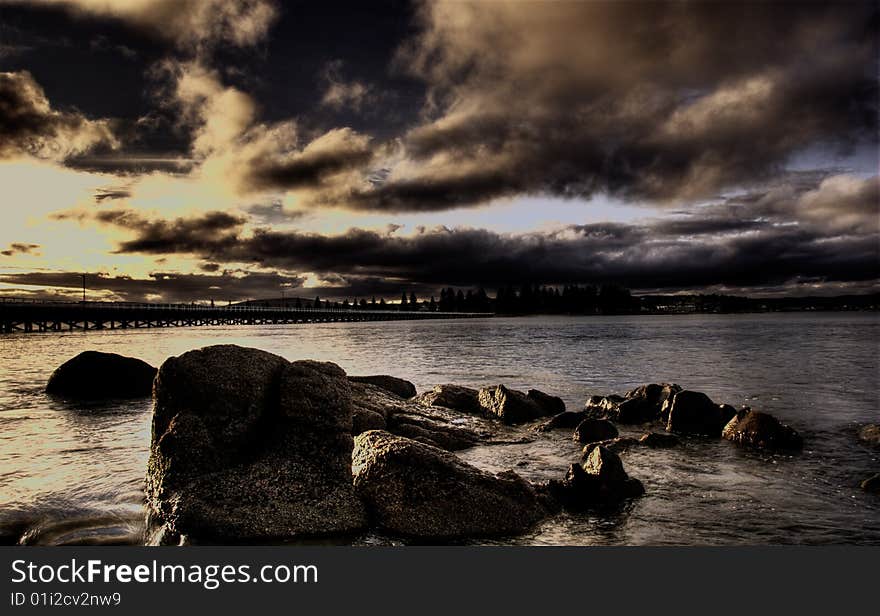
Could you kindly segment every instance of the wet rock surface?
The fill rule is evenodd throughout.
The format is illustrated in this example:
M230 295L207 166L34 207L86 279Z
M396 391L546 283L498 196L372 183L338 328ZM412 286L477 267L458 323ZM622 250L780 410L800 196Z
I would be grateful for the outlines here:
M880 448L880 425L876 424L869 424L864 426L859 430L858 437L859 441L865 444Z
M783 449L796 450L803 448L803 441L800 435L791 427L782 423L770 414L748 409L744 409L736 414L727 424L722 432L722 437L737 444L762 449Z
M574 440L583 443L589 443L616 438L619 434L617 429L611 421L603 419L585 419L576 426L573 436Z
M563 479L550 481L547 487L549 494L566 509L574 511L581 511L599 505L607 505L644 494L644 488L641 482L628 476L618 455L604 446L597 446L592 451L583 465L572 463Z
M371 375L369 376L349 376L348 380L354 383L364 383L372 385L396 395L405 399L412 398L417 394L415 386L410 381L389 375Z
M503 385L498 385L478 390L478 397L479 403L486 413L499 419L505 424L517 424L529 422L552 413L549 406L541 405L533 398L519 391L510 389Z
M356 436L353 463L355 488L366 504L373 522L382 529L397 535L425 539L443 539L514 534L526 531L549 513L534 487L513 472L494 475L480 470L463 462L455 456L436 447L382 431L372 431Z
M538 431L545 432L555 430L576 428L581 422L588 418L587 411L565 411L554 416L536 428Z
M157 369L142 360L111 353L92 351L86 351L65 362L52 373L46 386L46 393L73 399L86 400L95 400L135 398L150 396Z
M482 414L483 410L478 398L478 390L453 384L438 384L430 391L417 395L416 401L426 406L437 406L468 413Z
M861 482L860 485L861 489L867 492L874 494L880 494L880 473L877 473Z
M664 412L668 417L666 431L683 434L698 435L718 438L725 424L725 414L722 406L714 403L705 393L687 390L683 390L676 393L664 403Z
M292 362L265 352L225 344L189 352L165 361L156 378L151 450L146 479L149 542L176 544L189 537L212 540L255 541L342 534L358 530L366 526L365 510L352 485L350 461L353 444L351 391L343 370L334 364L308 361Z

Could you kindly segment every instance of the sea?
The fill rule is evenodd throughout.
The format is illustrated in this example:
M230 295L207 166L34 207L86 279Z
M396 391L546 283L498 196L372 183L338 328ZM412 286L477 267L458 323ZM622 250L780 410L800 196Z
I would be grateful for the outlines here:
M169 357L212 344L235 344L267 350L292 360L308 358L336 362L351 375L390 374L410 380L422 391L442 382L477 387L501 383L516 389L536 388L563 398L569 410L581 409L589 395L620 393L643 383L670 382L708 394L715 401L768 411L803 434L805 446L801 453L772 454L743 449L720 439L685 439L681 446L664 450L635 447L621 455L627 472L644 483L646 495L613 508L551 517L524 535L474 543L533 545L671 545L880 544L880 497L862 492L858 483L880 470L880 452L858 442L858 427L880 421L880 314L831 312L734 315L562 316L250 326L224 326L0 335L0 543L43 545L137 544L143 541L144 507L143 483L150 442L151 400L80 404L47 396L43 390L52 371L69 358L90 349L138 357L157 366ZM568 431L535 434L529 443L482 446L457 453L466 461L494 473L511 468L533 482L560 478L581 453ZM397 544L405 541L372 533L348 540L360 544ZM621 427L622 435L639 436L645 429Z

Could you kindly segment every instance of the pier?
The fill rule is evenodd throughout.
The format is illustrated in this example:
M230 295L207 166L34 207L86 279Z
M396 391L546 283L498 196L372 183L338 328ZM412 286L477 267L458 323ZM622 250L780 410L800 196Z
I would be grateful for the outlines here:
M493 313L481 313L381 310L358 308L323 308L269 307L249 305L237 305L218 307L193 304L162 304L156 303L43 301L3 298L0 302L0 333L83 331L115 329L234 325L262 325L373 321L481 318L492 317Z

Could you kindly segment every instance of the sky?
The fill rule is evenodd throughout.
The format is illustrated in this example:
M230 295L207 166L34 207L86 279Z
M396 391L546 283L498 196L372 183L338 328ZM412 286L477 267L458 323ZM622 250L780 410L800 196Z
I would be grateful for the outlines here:
M705 292L773 296L877 292L880 278L880 200L878 116L880 13L877 3L496 1L344 3L261 0L0 0L0 296L77 299L85 272L89 299L136 301L235 301L281 295L343 299L435 295L444 287L496 289L508 285L617 284L641 293Z

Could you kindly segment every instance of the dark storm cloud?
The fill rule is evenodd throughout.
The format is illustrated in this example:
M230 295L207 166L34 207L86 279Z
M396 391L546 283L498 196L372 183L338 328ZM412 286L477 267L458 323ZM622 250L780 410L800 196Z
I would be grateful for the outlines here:
M98 146L116 146L116 139L108 121L102 120L90 120L77 111L62 111L53 109L43 90L27 71L15 72L0 72L0 159L24 156L62 160L87 151Z
M11 243L7 249L0 251L0 255L9 257L18 254L34 254L41 246L37 244L25 243Z
M753 183L777 174L795 153L811 146L849 148L861 140L876 144L878 85L877 9L873 4L617 2L561 3L456 3L426 3L420 15L422 33L404 47L399 63L429 84L428 121L410 130L401 140L410 166L391 170L385 182L352 190L349 206L394 211L441 210L518 194L548 194L575 198L603 191L629 199L674 200L708 196L726 187ZM347 204L344 196L334 199L339 206Z
M483 229L445 228L423 229L414 235L356 229L334 236L259 228L245 236L233 219L228 219L227 235L201 234L196 241L187 229L203 225L178 221L175 225L129 221L125 213L117 217L105 211L103 221L132 229L138 236L120 245L119 251L157 254L176 252L199 255L218 263L251 263L265 268L315 273L338 286L350 286L353 295L383 294L391 286L415 285L422 291L448 284L493 286L531 281L549 284L614 282L638 289L688 289L720 285L758 288L768 285L801 284L809 282L865 282L880 278L880 231L877 213L878 177L794 175L788 183L765 192L733 196L728 200L694 208L687 214L638 223L600 223L568 226L555 231L507 235ZM827 207L834 208L836 218L829 221Z
M199 216L169 220L147 220L138 213L131 210L110 210L98 212L94 217L97 221L137 232L136 239L122 242L119 247L119 252L140 252L157 254L196 253L208 255L236 242L237 236L247 219L224 212L210 212Z
M265 152L249 158L245 162L247 168L242 171L242 182L247 190L314 188L325 184L330 177L347 171L360 169L373 159L374 151L370 146L369 139L348 129L339 129L329 132L311 143L301 152L286 154L279 152Z
M230 270L218 275L188 274L169 272L151 273L148 278L135 278L127 276L113 276L101 273L87 275L86 283L89 293L98 293L103 297L110 297L125 301L149 301L182 302L214 300L218 302L237 301L253 298L277 296L282 284L286 288L295 288L301 286L303 280L298 277L272 272L243 272ZM0 274L0 282L9 285L20 285L61 289L60 294L75 297L82 293L82 274L77 272L26 272L10 274ZM7 292L16 296L31 295L38 297L51 297L59 294L27 289L13 289Z

